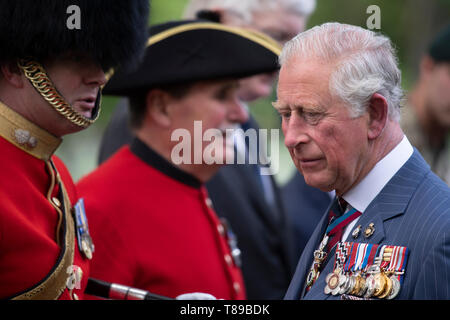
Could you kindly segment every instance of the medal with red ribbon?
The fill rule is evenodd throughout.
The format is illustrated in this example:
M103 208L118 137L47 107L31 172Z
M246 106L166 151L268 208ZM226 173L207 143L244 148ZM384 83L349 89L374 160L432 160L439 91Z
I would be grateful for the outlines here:
M383 245L364 243L342 242L337 244L335 258L334 271L326 277L325 293L334 295L341 294L343 299L367 298L392 299L396 297L400 290L404 275L409 252L408 248L403 246Z

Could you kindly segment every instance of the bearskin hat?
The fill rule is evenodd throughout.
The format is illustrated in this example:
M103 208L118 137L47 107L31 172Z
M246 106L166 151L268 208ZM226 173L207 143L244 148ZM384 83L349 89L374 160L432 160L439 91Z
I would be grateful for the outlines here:
M56 57L68 52L75 52L89 55L106 70L116 66L130 67L133 63L137 63L143 52L147 38L147 30L149 7L149 0L122 0L118 1L102 0L0 0L0 62L21 58L32 58L39 61ZM70 22L74 13L79 15L79 28L70 28Z

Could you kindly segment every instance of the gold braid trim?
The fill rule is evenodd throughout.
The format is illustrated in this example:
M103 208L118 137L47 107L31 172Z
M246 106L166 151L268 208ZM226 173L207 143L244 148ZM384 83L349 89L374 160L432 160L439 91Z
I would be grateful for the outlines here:
M65 228L65 237L57 240L65 243L58 243L61 248L60 258L56 265L53 267L52 272L48 274L44 280L32 288L12 298L12 300L54 300L58 299L67 287L67 281L70 276L68 271L69 267L73 265L75 250L75 243L76 239L74 219L72 215L72 208L69 196L61 179L54 165L51 161L47 161L46 165L51 177L51 190L57 182L60 185L62 196L61 202L63 206L63 211L55 206L54 207L57 211L59 215L58 229L57 232L59 233L60 226Z
M69 104L65 100L58 92L52 82L47 75L45 70L42 65L37 62L31 60L19 59L18 62L18 67L23 71L25 76L39 93L53 108L67 119L79 127L86 128L95 122L98 118L100 112L97 113L94 119L87 118L79 113Z

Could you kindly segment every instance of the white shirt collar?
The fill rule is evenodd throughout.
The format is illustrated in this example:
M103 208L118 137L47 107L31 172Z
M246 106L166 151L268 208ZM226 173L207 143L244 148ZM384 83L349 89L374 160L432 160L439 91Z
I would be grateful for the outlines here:
M389 181L406 162L410 158L413 153L413 148L406 136L404 136L401 142L382 159L378 162L366 176L355 186L343 195L343 197L349 204L360 212L364 212L370 204Z

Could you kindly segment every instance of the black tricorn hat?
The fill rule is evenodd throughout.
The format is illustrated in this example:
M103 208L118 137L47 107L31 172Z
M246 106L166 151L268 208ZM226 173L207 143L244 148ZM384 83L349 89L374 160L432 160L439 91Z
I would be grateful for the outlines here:
M9 61L21 58L31 58L41 62L48 58L53 58L68 52L84 53L90 56L106 70L119 65L126 66L136 62L143 53L147 36L147 31L149 8L149 0L128 0L124 1L98 0L0 0L0 61ZM78 17L73 15L78 15L79 24L74 27L72 21Z
M278 58L280 47L277 42L261 33L202 20L191 20L187 21L170 22L150 27L146 53L143 60L134 72L120 72L114 75L103 90L104 94L123 96L131 96L154 87L223 78L239 78L260 73L276 71L279 67Z

